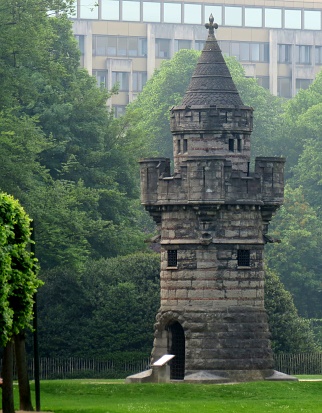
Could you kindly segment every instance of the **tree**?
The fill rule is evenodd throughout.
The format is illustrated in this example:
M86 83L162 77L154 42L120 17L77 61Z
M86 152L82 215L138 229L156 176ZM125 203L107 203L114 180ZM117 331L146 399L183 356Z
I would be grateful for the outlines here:
M52 45L57 35L52 29L51 21L46 14L50 9L67 11L74 1L52 0L4 0L1 5L0 24L1 28L0 37L0 59L1 63L0 74L0 85L2 92L0 100L0 109L19 106L25 107L33 103L38 97L38 88L34 86L41 81L49 80L47 78L58 79L64 67L56 59L55 51Z
M281 240L280 244L268 244L266 254L268 266L277 273L288 291L292 294L296 306L301 316L311 318L322 318L321 306L322 282L320 269L322 264L320 251L322 247L322 238L320 220L315 211L306 201L301 187L292 189L288 184L285 189L285 199L284 204L272 221L270 229L270 233L273 237Z
M26 203L30 191L36 183L47 175L44 167L40 165L39 158L39 154L49 146L44 135L38 125L36 119L24 115L20 115L18 110L13 109L0 111L0 140L1 144L0 163L0 188L8 193L14 194L22 203Z
M299 317L291 295L284 287L279 278L273 271L267 269L265 279L265 306L268 316L270 330L271 334L272 346L275 353L284 352L292 353L303 352L319 351L320 349L316 343L314 338L314 334L310 324L309 320Z
M158 254L150 253L138 253L125 256L107 259L89 260L85 265L82 272L76 273L67 267L52 269L44 273L45 286L41 290L38 296L39 328L39 336L42 343L43 354L48 357L61 356L96 357L105 358L117 353L127 353L143 355L149 354L153 338L153 325L157 309L159 305L159 270L160 260ZM76 325L75 319L79 320Z
M305 146L313 140L318 142L321 141L321 136L319 126L321 118L322 90L322 72L320 72L308 89L299 91L295 97L287 102L285 106L285 112L283 116L283 124L284 122L283 132L281 135L281 141L287 149L287 159L288 157L287 167L289 176L293 177L293 167L297 164Z
M104 349L109 353L125 351L150 353L153 337L153 326L157 310L160 302L159 283L160 259L159 254L135 254L124 257L119 257L104 261L103 260L93 263L89 263L88 271L92 274L96 273L94 280L95 289L88 290L89 277L83 282L87 284L86 290L90 292L92 299L96 298L96 304L91 325L92 333L91 339L95 349Z
M322 189L322 173L321 168L322 156L321 158L322 140L320 137L319 125L322 120L322 103L310 108L301 118L303 122L302 127L305 138L305 142L298 159L298 163L293 168L293 177L290 183L295 187L301 185L305 196L310 205L315 208L320 217L321 215Z
M0 268L0 277L1 281L0 296L0 315L1 345L4 346L3 367L3 394L2 401L3 413L10 413L14 412L13 401L12 377L13 371L13 338L23 332L25 328L30 327L33 313L33 298L36 291L41 283L37 278L37 266L36 261L32 254L28 249L31 242L30 235L30 220L18 202L12 197L1 192L0 197L0 241L1 245Z
M95 79L78 66L80 54L66 13L61 12L55 17L47 17L47 11L67 9L71 1L37 0L4 0L4 13L0 15L1 30L0 35L0 86L3 93L0 99L0 144L3 149L0 156L0 189L16 196L37 225L38 255L42 268L50 268L68 263L77 269L89 257L93 258L108 257L145 249L144 235L140 227L143 215L142 209L138 209L138 168L137 161L139 150L137 143L129 139L107 108L106 103L109 93L97 87Z

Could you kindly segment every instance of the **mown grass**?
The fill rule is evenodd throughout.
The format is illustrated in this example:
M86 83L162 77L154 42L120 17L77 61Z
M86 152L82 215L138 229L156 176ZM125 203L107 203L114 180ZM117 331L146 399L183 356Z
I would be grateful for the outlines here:
M203 385L178 383L172 384L125 384L120 380L55 380L41 382L41 406L42 410L58 413L74 413L78 412L87 413L192 413L262 413L293 412L322 413L322 381L304 382L258 382L227 385Z

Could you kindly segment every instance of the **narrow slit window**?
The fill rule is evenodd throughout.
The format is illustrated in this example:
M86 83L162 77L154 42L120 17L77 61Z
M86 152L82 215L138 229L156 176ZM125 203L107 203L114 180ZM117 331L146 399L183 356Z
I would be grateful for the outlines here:
M234 152L234 139L229 139L229 151Z
M177 250L168 250L167 253L168 263L168 267L177 267Z
M181 144L180 140L177 140L177 152L178 154L181 153Z
M187 139L184 139L183 142L183 151L185 154L188 150L188 143Z
M237 142L237 148L238 152L241 152L242 150L242 139L238 139Z
M237 260L238 264L237 265L241 267L249 267L250 265L250 251L248 250L238 250L237 255Z

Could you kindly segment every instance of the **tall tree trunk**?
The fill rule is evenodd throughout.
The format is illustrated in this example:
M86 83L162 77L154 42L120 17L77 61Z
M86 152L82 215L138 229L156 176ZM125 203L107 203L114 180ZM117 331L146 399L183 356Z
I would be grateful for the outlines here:
M26 353L25 346L25 332L18 334L14 336L15 350L16 364L18 376L19 394L20 406L20 410L28 411L32 411L34 410L32 405L30 387L28 376L28 369Z
M2 373L3 382L2 387L2 407L3 413L15 413L14 407L13 386L13 340L10 340L5 346L3 354Z

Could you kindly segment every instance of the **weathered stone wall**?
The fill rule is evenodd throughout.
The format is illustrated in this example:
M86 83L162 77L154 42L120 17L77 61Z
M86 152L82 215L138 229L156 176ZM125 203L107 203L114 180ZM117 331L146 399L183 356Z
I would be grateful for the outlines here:
M250 158L250 135L253 123L252 109L248 107L223 107L219 106L213 107L194 107L178 106L171 111L170 125L173 136L174 160L175 172L179 172L180 166L189 156L196 156L200 157L209 156L220 156L224 155L227 160L232 159L232 168L246 172ZM230 148L229 143L232 139L234 148Z
M224 132L210 133L182 133L173 135L174 159L175 173L180 173L180 168L189 157L212 156L225 156L225 159L230 160L235 170L240 170L246 173L248 168L248 164L250 157L250 135L243 133L235 133L228 131L222 131ZM233 149L227 153L230 140L233 140Z
M253 125L253 116L252 109L246 106L240 107L224 105L225 106L217 105L212 107L206 106L199 106L177 106L172 108L170 116L170 127L172 132L175 133L181 131L191 132L198 131L212 131L225 129L227 130L240 131L246 131L251 132Z
M262 231L263 233L262 220L262 205L235 204L231 205L219 204L214 206L208 205L189 205L183 206L177 205L161 207L163 220L162 221L161 230L162 244L180 244L185 243L196 244L205 242L203 237L206 233L209 243L255 243L263 244Z
M161 255L162 259L161 282L161 310L167 310L178 308L184 309L191 307L210 309L226 308L232 306L248 306L264 308L264 273L261 262L263 246L246 245L246 248L251 248L251 267L237 267L237 245L228 244L224 246L219 244L209 246L205 252L205 246L180 245L178 251L178 269L167 269L167 249L162 249Z
M204 370L211 371L273 369L273 361L269 338L270 334L268 330L267 317L264 310L239 306L228 308L224 311L209 309L202 311L194 309L160 311L157 316L154 346L153 359L158 359L167 348L167 339L166 328L173 320L180 322L185 331L186 343L186 355L185 364L186 374L190 374L196 371Z
M149 159L141 161L141 190L142 202L146 205L162 205L189 203L211 203L215 204L234 203L262 204L275 205L276 209L282 203L284 190L284 158L256 158L255 173L249 173L233 170L231 162L223 157L217 156L205 156L201 158L188 158L180 167L181 173L170 176L170 166L169 160L163 158L155 161Z
M146 207L160 225L161 245L161 304L157 319L153 355L154 360L169 351L169 334L166 328L177 320L184 327L186 345L185 364L186 375L199 371L238 371L239 379L243 378L242 370L251 372L249 378L258 374L269 375L272 368L272 355L269 342L269 334L264 302L263 236L267 230L267 225L283 197L283 176L284 158L257 158L254 174L232 169L231 161L221 156L205 156L200 158L188 157L179 168L181 172L169 177L169 165L166 160L158 160L158 164L147 160L141 163L142 180L149 195L145 196ZM239 249L249 251L250 261L248 267L239 267L237 258ZM168 267L168 250L177 250L177 268Z
M244 105L233 82L214 35L214 18L210 16L208 27L209 35L181 105L171 109L170 125L173 136L174 158L174 174L170 175L170 161L164 158L141 160L141 200L160 228L161 244L161 305L156 319L154 344L152 356L154 361L171 350L176 357L171 367L175 379L183 379L190 381L252 380L272 376L273 361L266 314L264 307L264 283L263 252L269 223L275 210L282 204L284 187L284 158L256 158L254 171L250 170L250 136L253 126L253 109Z

